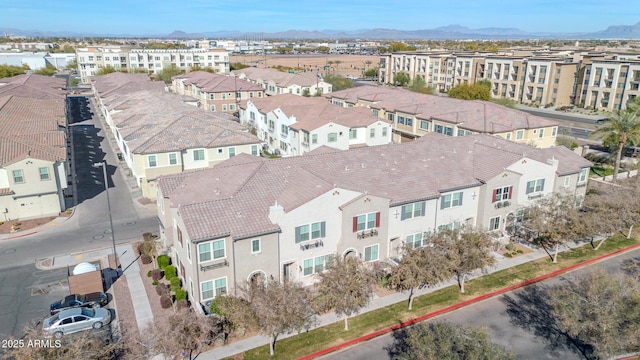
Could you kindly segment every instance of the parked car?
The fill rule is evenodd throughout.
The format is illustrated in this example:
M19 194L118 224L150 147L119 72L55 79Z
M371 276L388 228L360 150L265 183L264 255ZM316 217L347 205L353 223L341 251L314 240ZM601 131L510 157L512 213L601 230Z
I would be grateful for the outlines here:
M43 325L43 332L47 335L53 335L59 338L63 335L91 329L99 329L111 322L111 313L109 309L101 308L71 308L73 309L64 310L44 320Z
M80 307L91 308L104 306L108 303L108 298L106 294L102 292L96 292L83 295L73 294L66 297L50 305L50 314L53 315L63 310Z

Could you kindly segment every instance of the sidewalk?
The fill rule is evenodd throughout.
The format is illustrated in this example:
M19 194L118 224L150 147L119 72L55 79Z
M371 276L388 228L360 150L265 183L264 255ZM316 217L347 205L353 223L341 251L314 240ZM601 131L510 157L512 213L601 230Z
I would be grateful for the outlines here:
M128 283L136 321L138 325L138 329L142 333L147 326L153 323L153 315L147 294L143 284L136 256L132 246L129 244L123 244L116 247L121 268L122 275ZM112 254L112 247L79 253L61 255L36 261L36 268L44 270L68 267L74 266L81 262L88 262L100 260L106 260L108 256Z
M241 340L203 353L198 356L199 359L219 359L232 356L249 350L257 347L269 344L269 338L261 335ZM496 264L486 269L488 273L493 273L525 263L550 256L542 249L538 249L528 253L512 258L501 257ZM364 313L400 302L406 302L409 294L396 292L383 297L374 296L369 306L362 310L360 313ZM310 328L313 329L334 323L344 318L338 318L334 313L328 313L317 317L316 325ZM436 287L417 290L414 296L418 296L433 292L440 289L455 285L457 286L457 282L453 279ZM586 244L585 242L577 243L572 242L560 248L560 252L565 251L569 249L582 246ZM290 333L279 336L277 340L297 335L297 333ZM478 271L474 275L469 277L467 281L483 275Z

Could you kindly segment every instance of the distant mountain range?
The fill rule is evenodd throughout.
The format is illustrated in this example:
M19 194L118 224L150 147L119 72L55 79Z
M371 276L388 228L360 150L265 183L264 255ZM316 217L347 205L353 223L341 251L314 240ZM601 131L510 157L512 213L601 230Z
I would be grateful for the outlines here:
M402 30L379 28L347 31L343 30L328 30L314 31L292 30L270 33L264 32L219 31L196 33L188 33L177 30L169 34L120 34L112 33L96 34L76 32L30 31L16 29L0 28L0 32L33 37L116 37L149 38L192 39L206 38L229 39L253 39L257 38L268 39L328 40L335 39L388 40L412 40L431 39L435 40L458 39L509 39L513 40L522 39L640 39L640 22L634 25L618 25L610 26L604 30L592 32L559 33L543 32L527 32L514 28L500 28L496 27L473 29L459 25L451 25L432 29L414 30Z

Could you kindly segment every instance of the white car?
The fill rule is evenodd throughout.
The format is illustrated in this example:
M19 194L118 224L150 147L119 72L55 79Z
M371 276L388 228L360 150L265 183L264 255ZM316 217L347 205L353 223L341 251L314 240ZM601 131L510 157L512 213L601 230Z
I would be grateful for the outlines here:
M94 328L98 329L111 322L111 314L109 309L99 308L74 308L61 311L55 315L45 319L43 323L43 330L45 334L60 337L65 334L69 334Z

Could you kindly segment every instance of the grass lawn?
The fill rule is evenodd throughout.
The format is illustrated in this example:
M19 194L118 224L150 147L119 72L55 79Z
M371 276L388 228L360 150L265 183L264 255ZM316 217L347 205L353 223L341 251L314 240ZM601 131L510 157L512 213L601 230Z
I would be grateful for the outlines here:
M595 175L601 177L611 175L613 174L613 168L611 167L597 164L593 166L592 166L590 170L590 174L591 176Z
M590 244L563 252L558 255L558 262L554 265L549 257L544 258L480 277L467 282L465 286L466 294L461 294L457 286L451 286L415 298L412 311L407 311L407 305L405 301L353 317L349 319L349 330L344 332L344 323L341 321L288 338L277 341L274 359L294 359L387 327L446 307L526 280L588 260L593 258L638 243L634 238L628 239L621 236L607 239L598 251L594 251ZM270 358L268 345L264 345L228 359L261 359Z

